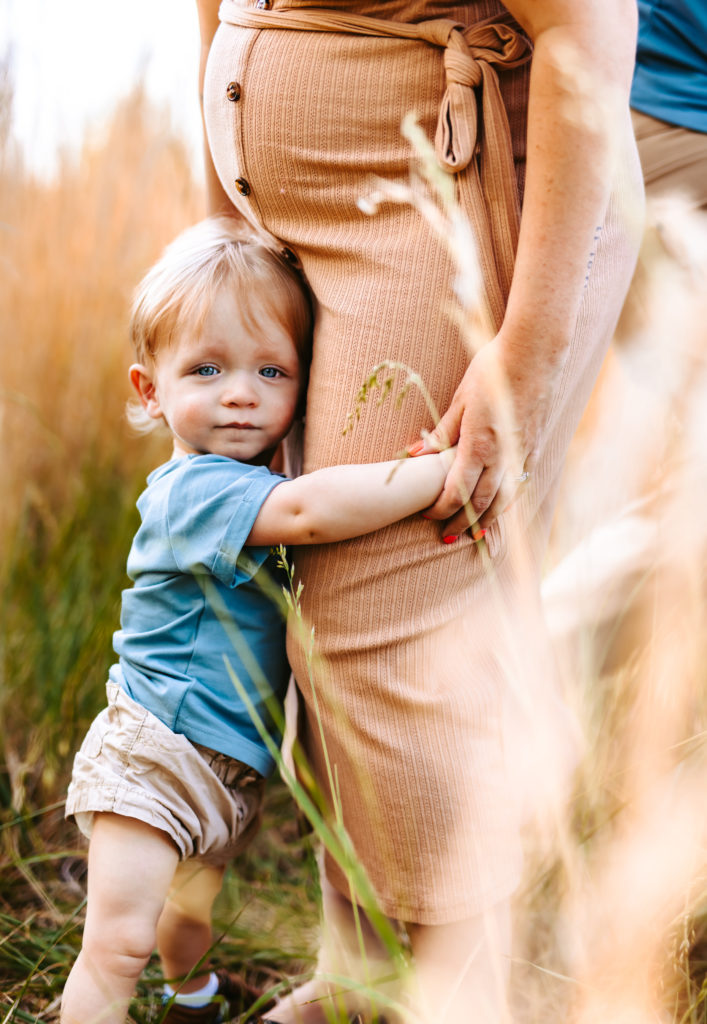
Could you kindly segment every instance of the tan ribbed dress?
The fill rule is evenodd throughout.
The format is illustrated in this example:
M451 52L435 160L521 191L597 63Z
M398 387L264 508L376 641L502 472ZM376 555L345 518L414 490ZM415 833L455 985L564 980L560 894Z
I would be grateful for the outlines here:
M305 745L320 786L329 791L325 746L347 828L387 915L430 925L468 917L511 893L521 872L516 794L507 773L503 720L510 695L528 692L539 653L535 584L564 454L596 375L630 278L635 254L623 214L624 203L641 178L632 159L620 176L598 239L575 338L546 438L544 455L521 501L487 535L489 559L466 535L452 545L441 544L437 525L415 517L360 540L294 552L305 617L314 625L317 651L313 679L321 729L305 659L293 641L289 655L306 704ZM445 246L419 212L407 204L385 203L374 217L361 212L356 200L370 194L372 177L408 181L411 151L399 129L404 116L414 110L428 137L434 138L445 89L445 46L425 40L227 24L216 35L206 76L205 117L216 168L236 207L297 254L317 299L317 315L305 434L304 468L391 458L433 424L425 402L413 387L398 408L391 397L379 406L369 399L352 431L342 433L362 383L380 360L400 360L421 375L440 410L446 409L469 359L449 312L455 272ZM444 17L470 26L506 12L496 0L478 0L451 7L441 0L331 1L326 7L411 24ZM515 213L501 204L493 179L484 185L496 223L493 247L465 189L458 192L484 249L487 277L496 262L499 280L510 277ZM498 68L518 181L522 181L528 63ZM527 583L528 560L511 557L511 526L521 523L529 544L532 584ZM479 99L481 149L493 139L488 110ZM335 863L326 863L332 883L349 896L349 885ZM237 4L228 0L221 15L234 21ZM272 15L295 6L275 0Z

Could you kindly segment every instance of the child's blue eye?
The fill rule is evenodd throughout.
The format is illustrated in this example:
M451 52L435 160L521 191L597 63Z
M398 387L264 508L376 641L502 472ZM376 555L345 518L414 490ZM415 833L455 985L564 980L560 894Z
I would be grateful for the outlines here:
M270 366L266 366L261 369L260 374L266 378L273 379L280 375L280 371L275 367Z
M211 365L205 365L196 368L195 373L200 376L205 377L209 377L215 375L219 372L215 366Z

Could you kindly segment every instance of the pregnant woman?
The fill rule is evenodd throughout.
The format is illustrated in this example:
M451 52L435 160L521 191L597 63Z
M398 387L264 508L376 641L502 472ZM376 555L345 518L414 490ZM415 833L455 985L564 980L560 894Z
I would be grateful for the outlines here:
M204 113L212 167L211 206L237 214L269 235L302 268L316 300L316 323L305 427L304 468L387 459L403 449L460 443L440 501L427 513L358 540L294 553L305 619L315 627L316 655L311 666L293 634L288 651L307 711L301 738L319 786L340 811L383 913L406 928L417 970L417 1013L436 1024L483 1024L501 1019L509 951L509 899L521 876L517 788L509 776L504 723L514 697L530 702L543 655L536 610L540 567L563 457L592 387L628 287L636 255L641 185L627 105L636 38L633 0L468 0L327 0L223 0L198 0L204 59ZM400 126L411 110L436 148L438 161L455 182L457 202L470 223L484 281L483 317L492 327L487 344L471 353L453 308L457 270L443 239L414 205L384 201L372 217L357 205L384 181L407 182L415 155ZM420 388L409 388L402 403L368 401L351 430L343 432L361 385L382 360L397 361L418 374L443 416L437 427ZM328 857L323 868L324 919L344 955L357 947L346 926L352 920L350 884L340 866ZM270 1012L277 1022L319 1024L326 1019L328 989L316 979ZM364 918L361 935L373 960L383 952ZM360 1008L350 993L348 1012Z

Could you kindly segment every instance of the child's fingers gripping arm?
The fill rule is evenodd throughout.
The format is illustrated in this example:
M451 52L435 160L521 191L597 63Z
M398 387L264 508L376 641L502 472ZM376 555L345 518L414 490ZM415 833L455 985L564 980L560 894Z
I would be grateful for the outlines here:
M340 541L374 531L415 513L431 505L439 495L456 449L450 449L444 452L407 459L371 464L328 467L283 483L274 488L263 504L247 541L248 545L313 544Z

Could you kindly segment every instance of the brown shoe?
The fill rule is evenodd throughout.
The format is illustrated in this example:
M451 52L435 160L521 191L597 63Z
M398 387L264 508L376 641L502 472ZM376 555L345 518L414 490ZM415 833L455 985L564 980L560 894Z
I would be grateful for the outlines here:
M278 1024L278 1022L269 1018L258 1017L251 1021L250 1024ZM364 1019L361 1013L357 1013L349 1019L349 1024L364 1024ZM382 1018L378 1018L379 1024L386 1024L385 1020Z
M222 1006L214 1002L201 1007L192 1007L179 1004L175 1002L171 1004L165 1015L160 1019L165 1024L221 1024L228 1019L222 1015Z

